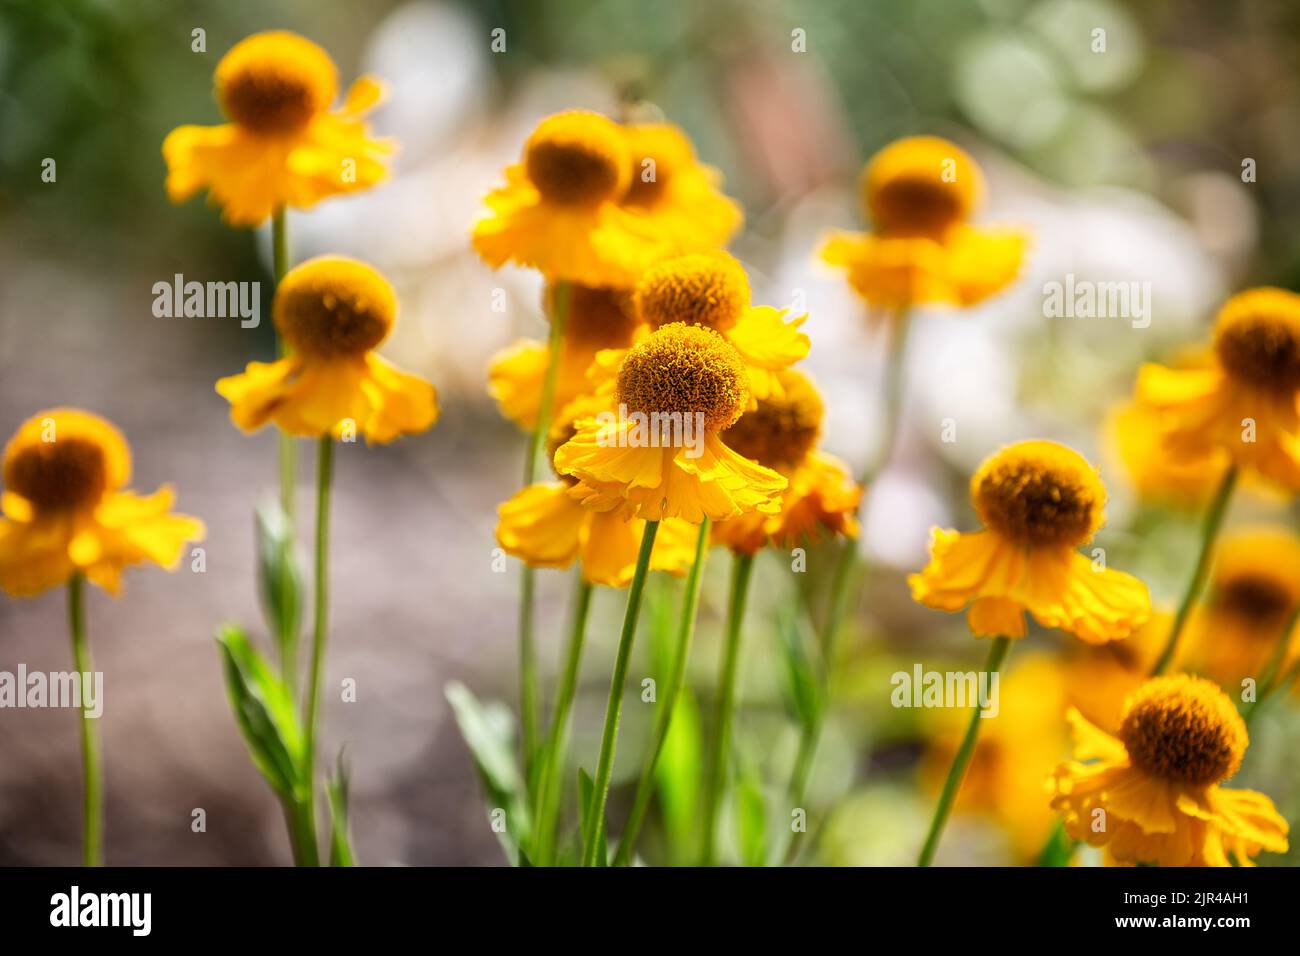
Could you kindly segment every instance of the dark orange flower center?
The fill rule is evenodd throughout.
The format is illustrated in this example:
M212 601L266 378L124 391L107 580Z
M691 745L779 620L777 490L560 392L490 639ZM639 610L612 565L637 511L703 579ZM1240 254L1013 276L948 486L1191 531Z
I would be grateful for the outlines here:
M288 132L301 128L317 114L329 108L337 92L337 77L334 64L320 47L294 34L274 32L254 35L234 46L219 63L216 72L217 97L225 113L232 121L260 133Z
M653 328L680 322L701 326L724 332L735 326L751 302L751 290L744 269L735 258L723 251L688 255L668 260L648 269L638 284L635 295L636 305L641 318Z
M1171 782L1194 786L1206 786L1230 778L1239 767L1248 742L1245 725L1231 701L1217 685L1200 678L1179 675L1152 679L1139 688L1129 700L1118 734L1134 765L1152 775Z
M1300 390L1300 296L1283 290L1263 288L1250 290L1231 297L1221 311L1216 326L1215 349L1219 360L1225 371L1241 384L1285 393Z
M643 414L666 413L687 416L703 413L705 429L718 432L737 421L749 400L747 372L739 353L717 333L708 329L678 323L663 327L629 350L617 373L616 398L629 411Z
M322 359L359 356L379 345L387 335L395 319L397 305L395 293L382 275L364 263L342 257L320 257L303 263L287 273L277 289L273 310L275 325L290 346L305 356Z
M1050 442L1029 441L1010 446L987 460L972 479L972 499L981 518L988 527L1024 545L1077 547L1087 541L1101 524L1104 501L1104 490L1094 471L1081 456L1067 448Z
M108 488L107 465L103 449L93 441L79 437L69 437L50 442L26 444L14 451L5 463L4 478L8 489L26 499L39 511L58 511L78 509L96 504Z
M590 113L570 112L549 117L541 122L525 145L524 161L528 178L545 198L557 203L577 206L594 205L606 200L618 198L627 189L629 172L626 147L618 127L606 118Z
M768 467L786 473L792 471L817 444L824 415L824 403L812 383L801 373L788 369L779 374L780 392L758 402L756 408L747 411L719 437L735 451Z

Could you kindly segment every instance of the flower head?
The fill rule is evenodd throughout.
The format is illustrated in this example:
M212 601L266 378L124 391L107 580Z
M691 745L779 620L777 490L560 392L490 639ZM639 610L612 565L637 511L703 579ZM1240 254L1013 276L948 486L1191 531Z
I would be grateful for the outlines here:
M1215 326L1212 363L1205 369L1173 369L1149 363L1139 371L1136 400L1161 414L1160 431L1164 449L1178 461L1197 464L1225 454L1238 466L1250 468L1294 491L1300 484L1300 295L1276 288L1256 288L1234 295L1222 307Z
M1186 461L1171 457L1162 446L1161 433L1162 415L1158 410L1135 401L1126 401L1116 405L1107 416L1104 428L1107 442L1117 463L1121 465L1138 497L1143 501L1194 509L1207 502L1222 481L1224 472L1230 463L1226 451L1221 449L1207 459Z
M1283 528L1260 527L1237 529L1224 535L1219 544L1204 603L1196 611L1189 630L1188 664L1229 686L1238 686L1245 677L1263 681L1265 669L1280 640L1290 641L1292 635L1286 632L1300 603L1300 536ZM1290 652L1284 651L1283 667L1289 662Z
M272 421L286 433L303 436L344 435L351 427L373 442L386 443L401 435L422 432L432 426L438 416L434 386L391 365L372 351L387 337L396 319L397 297L387 280L371 266L345 257L327 256L308 260L288 272L277 288L272 319L291 352L273 363L250 362L245 372L218 380L216 390L231 402L231 418L242 430L253 431Z
M576 483L572 476L560 475L558 481L538 482L526 487L498 507L497 541L506 552L534 567L566 568L579 560L583 578L587 583L619 588L628 586L632 579L646 522L639 519L626 520L615 512L600 512L585 508L566 492ZM693 563L697 533L694 526L678 518L663 521L656 535L649 567L681 577ZM573 433L572 426L552 430L549 439L552 466L554 453Z
M590 286L630 287L645 268L666 256L722 246L743 220L738 205L720 193L717 173L699 163L688 139L675 127L658 124L622 126L598 114L572 110L544 118L525 143L522 160L505 171L506 185L488 194L488 214L475 225L473 243L480 256L494 268L509 262L538 269L551 281L570 281Z
M618 413L607 410L577 422L575 435L555 453L556 470L579 480L569 493L592 509L652 520L676 517L698 524L706 515L716 521L756 510L775 512L787 479L735 453L724 445L717 434L737 420L748 405L750 393L745 364L736 349L714 330L675 322L661 327L616 358L603 400L612 402Z
M550 281L570 281L592 286L630 286L642 269L669 249L666 240L642 225L638 217L619 205L631 182L632 165L623 131L615 122L597 114L573 110L544 118L525 142L522 161L506 169L506 184L487 196L488 213L474 227L473 244L480 256L495 269L508 261L540 270Z
M130 451L121 433L105 419L77 409L55 408L36 414L23 423L5 447L3 463L4 492L2 501L5 518L0 518L0 589L17 596L32 595L63 583L79 572L112 593L119 591L121 572L126 565L149 561L170 569L177 564L185 542L203 540L205 526L195 518L170 513L175 496L169 485L144 498L123 490L131 475Z
M1026 634L1024 614L1028 610L1043 626L1063 629L1095 644L1126 637L1149 617L1150 603L1146 586L1132 576L1097 565L1077 551L1102 526L1105 491L1094 468L1076 452L1052 441L1027 441L1008 446L986 460L971 479L971 499L986 529L972 534L935 529L930 562L923 571L908 578L915 601L950 612L969 606L968 620L974 635L1021 637Z
M656 233L666 236L679 250L722 248L744 221L739 205L719 191L721 178L715 170L700 163L688 138L677 128L668 124L631 124L624 128L632 172L629 187L622 201L623 207L643 215Z
M717 523L712 530L713 539L740 553L753 554L769 543L783 548L816 541L826 534L853 537L857 532L856 513L862 493L841 461L816 449L826 406L812 381L795 369L778 372L780 388L721 433L721 439L730 449L789 478L777 515L756 512Z
M820 254L825 263L846 270L851 286L871 304L896 309L924 303L946 303L965 308L1003 290L1018 274L1024 254L1025 238L1017 232L982 230L968 224L983 199L984 181L978 166L967 153L949 141L931 135L904 138L885 147L872 158L862 173L863 207L873 226L871 234L833 233Z
M1117 861L1158 863L1163 866L1206 866L1249 865L1260 851L1286 852L1288 826L1265 795L1251 791L1224 789L1219 785L1237 773L1249 741L1245 725L1229 697L1210 681L1185 675L1151 678L1129 697L1116 737L1103 732L1072 709L1067 715L1076 735L1075 761L1058 766L1053 778L1053 807L1062 812L1067 832L1076 839L1107 848Z
M182 126L169 133L162 146L168 169L166 187L171 200L180 203L205 187L230 225L256 226L281 207L309 208L328 196L367 189L388 175L383 162L392 149L391 144L370 138L361 116L382 98L382 87L374 78L364 77L352 86L340 111L329 111L338 93L337 70L326 52L307 39L285 31L258 33L237 43L219 62L215 75L216 98L231 123L214 127Z
M686 323L718 331L739 352L745 363L752 399L764 399L781 387L778 372L805 357L811 347L807 335L798 330L807 317L801 316L786 321L785 310L752 306L750 283L743 267L732 255L719 250L674 257L648 268L636 286L634 300L640 318L653 330L672 323Z
M554 403L554 423L564 421L562 413L569 403L595 388L588 378L588 370L600 350L627 348L631 344L639 326L631 300L631 290L571 285L569 289L564 334L561 342ZM489 392L496 401L502 414L523 429L535 427L544 382L550 363L548 343L523 338L492 357L489 369ZM551 285L546 292L547 314L554 314L555 287Z

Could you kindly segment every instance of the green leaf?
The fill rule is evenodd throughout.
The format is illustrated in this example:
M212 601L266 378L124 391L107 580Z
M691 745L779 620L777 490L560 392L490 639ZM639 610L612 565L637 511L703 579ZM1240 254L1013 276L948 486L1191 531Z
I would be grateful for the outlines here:
M351 845L349 807L350 776L344 749L340 749L336 764L336 773L326 781L326 790L331 816L331 834L330 867L352 867L356 865L354 852Z
M697 701L688 688L684 688L678 699L673 717L655 772L655 781L671 860L676 863L688 863L698 844L696 833L699 820L700 795L703 776L703 746L701 718Z
M530 817L522 774L515 756L514 718L509 708L499 702L480 702L470 690L461 683L453 681L446 685L444 693L451 706L459 728L472 757L489 801L489 814L499 809L506 813L505 830L496 832L508 859L513 863L519 863L521 848L530 830Z
M801 725L806 726L813 722L821 705L821 691L817 673L807 649L807 642L799 624L800 617L794 609L788 609L781 613L777 629L782 647L782 684L787 708L791 714Z
M254 764L276 793L286 800L297 801L309 792L309 780L303 764L305 758L303 738L292 696L282 679L252 645L243 629L234 625L225 625L219 631L216 639L222 655L228 698Z
M754 867L764 865L766 854L766 807L760 784L753 773L746 771L737 774L734 799L736 814L736 825L743 865Z
M292 525L277 499L267 498L256 508L257 561L257 582L261 607L269 629L276 639L283 667L296 666L297 662L285 660L294 654L301 625L303 602L303 578L301 560L293 534Z

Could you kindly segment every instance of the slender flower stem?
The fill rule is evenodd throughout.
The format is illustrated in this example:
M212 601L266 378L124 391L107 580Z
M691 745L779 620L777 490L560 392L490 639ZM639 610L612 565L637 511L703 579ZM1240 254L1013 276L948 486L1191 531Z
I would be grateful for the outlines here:
M800 806L804 799L828 705L834 659L843 622L849 611L851 595L858 595L862 583L854 583L860 572L856 539L845 537L836 558L826 616L823 622L821 642L823 663L821 697L812 719L804 723L787 793L792 808ZM874 454L868 458L858 480L865 493L888 464L893 454L902 417L905 363L911 323L909 308L903 307L896 312L889 325L890 338L882 378L882 402L884 409L884 431Z
M1212 559L1215 541L1222 525L1238 474L1237 468L1234 464L1228 468L1205 516L1202 529L1199 555L1190 581L1177 611L1164 647L1151 672L1151 676L1158 676L1166 670L1174 658L1180 637L1204 585Z
M611 681L595 778L583 834L582 865L589 868L605 862L600 859L600 840L618 733L625 683L651 555L659 525L658 521L646 521L632 581L629 588L627 603Z
M86 696L83 691L83 700L80 738L84 781L83 792L83 866L96 867L103 865L102 838L102 783L96 718L91 717L85 707ZM86 637L84 603L85 577L80 571L71 576L68 586L68 609L74 664L84 688L84 682L92 678L92 664Z
M281 504L283 511L292 524L295 512L296 460L296 438L283 432L278 433ZM288 247L286 210L281 206L274 211L272 219L272 244L274 277L277 288L288 270ZM277 335L277 354L281 357L288 353L286 343Z
M294 533L296 502L297 458L297 438L279 430L277 435L280 505L288 526L289 553L284 556L286 562L294 560L293 543L297 540ZM289 269L289 260L286 209L280 205L272 214L272 250L274 279L277 289ZM289 626L276 635L281 655L281 668L287 685L295 701L297 701L299 661L298 653L299 635L297 628ZM282 575L280 586L280 607L288 607L293 600L293 576L287 573ZM276 333L276 354L282 358L287 354L287 345Z
M983 710L978 700L972 712L966 732L947 775L927 837L918 860L918 866L927 867L931 864L948 817L975 749ZM1010 638L1000 637L993 640L984 672L992 675L1000 670L1010 648Z
M1284 670L1287 654L1291 644L1291 639L1297 624L1300 620L1300 604L1296 605L1287 617L1271 654L1260 676L1257 698L1249 707L1245 708L1242 715L1248 727L1262 704L1277 691L1285 688L1295 676L1300 664L1298 660L1291 668Z
M519 623L519 667L522 740L525 775L530 794L534 795L535 773L534 763L540 731L540 713L536 648L534 632L535 569L525 564L522 571ZM572 289L568 282L557 282L554 287L548 346L548 363L538 407L537 420L529 438L523 473L523 487L531 485L535 479L539 454L544 447L553 412L564 333Z
M685 673L698 610L702 572L705 561L710 522L706 515L699 528L692 567L687 578L673 662L666 695L659 707L651 747L639 777L632 807L615 855L614 866L628 865L653 792L655 770L667 738L685 679ZM599 823L603 828L603 818Z
M586 581L579 568L573 603L573 614L563 669L547 738L539 757L538 782L538 808L535 818L535 831L533 836L534 864L547 866L553 861L559 806L563 791L563 770L570 714L577 687L593 590L593 585Z
M1291 685L1300 675L1300 660L1296 660L1285 672L1280 674L1276 680L1271 681L1260 691L1257 699L1243 714L1244 723L1249 727L1265 702Z
M327 434L319 439L317 485L317 502L315 556L314 625L309 689L304 722L305 743L304 750L304 772L306 776L306 819L310 824L306 834L313 845L313 856L316 842L314 774L320 704L320 692L324 672L328 611L328 556L330 499L333 465L333 438Z
M729 602L726 636L715 704L713 741L706 769L702 847L702 866L713 866L715 861L715 833L726 775L730 732L734 707L739 656L747 597L754 561L753 554L736 554L733 559L733 572Z

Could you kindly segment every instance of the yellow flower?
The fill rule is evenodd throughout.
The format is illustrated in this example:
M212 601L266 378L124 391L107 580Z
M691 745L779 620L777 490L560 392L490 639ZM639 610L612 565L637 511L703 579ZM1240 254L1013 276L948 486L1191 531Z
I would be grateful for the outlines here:
M570 281L592 286L630 287L647 264L673 250L668 237L656 233L650 219L620 204L631 183L632 163L624 130L610 120L591 112L571 111L544 118L525 143L523 161L506 169L506 185L490 192L486 200L488 212L475 226L472 239L475 250L494 269L508 262L538 269L551 281Z
M632 343L638 325L629 290L573 285L570 290L555 391L555 421L562 421L561 413L569 403L592 389L586 373L600 350L625 348ZM519 341L493 356L489 371L489 391L503 415L526 430L535 428L545 377L550 364L548 343L525 339ZM547 314L551 315L554 290L552 286L547 293Z
M340 110L329 111L338 91L336 67L322 48L295 34L278 31L255 34L237 43L219 62L215 74L216 98L231 123L209 127L190 125L178 127L165 138L162 150L168 169L166 187L171 201L182 202L206 187L213 202L222 206L224 220L235 226L256 226L281 207L310 208L325 197L367 189L386 178L385 158L393 149L389 142L370 138L362 116L382 98L382 87L376 79L364 76L352 85Z
M1239 865L1254 865L1251 858L1263 850L1286 853L1288 826L1267 796L1253 791L1224 789L1218 785L1236 773L1249 742L1246 726L1228 696L1209 680L1183 675L1153 678L1130 697L1116 737L1103 732L1072 709L1067 716L1076 736L1075 761L1063 764L1054 773L1052 806L1063 813L1067 832L1075 839L1106 847L1116 861L1155 863L1164 866L1229 866L1234 858Z
M1162 413L1163 448L1180 461L1198 462L1225 451L1238 466L1250 467L1292 490L1300 488L1300 411L1296 408L1300 389L1300 295L1275 288L1255 288L1232 296L1220 310L1214 333L1214 361L1210 368L1181 370L1148 363L1139 372L1136 399Z
M1197 611L1190 628L1187 661L1192 668L1212 676L1225 686L1240 688L1243 678L1263 679L1263 672L1300 600L1300 536L1282 528L1248 528L1226 534L1219 545L1206 600ZM1282 660L1285 668L1289 655Z
M700 163L688 138L676 127L666 124L633 124L624 128L632 165L630 185L621 203L624 208L643 213L654 233L664 237L676 248L685 251L724 247L743 222L743 214L738 204L720 192L721 178L716 170Z
M769 543L785 548L819 540L824 534L854 537L857 533L856 513L862 492L841 461L816 449L824 415L824 402L811 381L800 372L790 369L776 373L780 388L721 434L722 442L735 451L786 476L790 480L777 515L755 512L720 522L712 527L713 540L739 553L754 554Z
M947 303L966 308L1006 288L1018 275L1025 252L1025 236L1013 231L980 229L967 222L982 200L984 188L982 173L971 157L956 145L939 137L921 136L901 139L879 151L865 167L862 178L863 203L874 230L868 234L834 232L821 250L822 261L846 271L850 284L869 304L896 309L924 303Z
M148 561L173 570L187 541L200 541L206 533L202 521L170 512L175 496L169 485L144 498L123 489L130 477L131 463L129 446L117 428L98 416L72 408L54 408L35 415L22 424L5 448L3 464L4 492L2 502L5 517L0 519L0 589L14 596L29 596L67 582L77 571L112 594L119 592L121 571L128 565Z
M968 622L975 636L1025 636L1025 610L1046 627L1063 629L1093 644L1124 638L1149 618L1150 602L1146 585L1130 575L1098 566L1078 551L1104 523L1105 490L1095 469L1075 451L1050 441L1027 441L1008 446L986 460L971 479L971 499L986 530L971 533L934 529L930 562L922 572L908 577L913 599L928 606L953 612L969 605Z
M671 258L648 269L636 285L634 300L639 317L652 330L678 322L709 328L721 334L740 354L746 366L751 399L757 401L780 391L778 372L808 355L810 344L808 336L799 330L807 316L785 320L786 310L752 306L750 283L742 265L732 255L718 250Z
M1118 405L1108 414L1105 425L1105 436L1117 459L1123 466L1138 496L1145 501L1171 504L1189 508L1205 504L1220 484L1229 462L1226 452L1218 448L1208 459L1184 461L1173 458L1161 447L1161 412L1137 402L1126 402Z
M720 439L718 433L736 421L749 403L748 375L741 354L713 329L677 323L661 327L627 351L617 369L612 398L620 412L579 420L575 436L555 452L556 471L580 479L568 493L594 510L650 520L679 517L697 525L706 516L716 521L756 510L774 514L780 508L780 493L788 483L781 475L733 452Z
M1068 740L1062 719L1067 707L1067 677L1058 661L1041 654L1028 657L1013 668L1000 683L998 716L983 721L977 744L955 804L956 811L990 816L1006 830L1018 859L1032 864L1052 829L1055 815L1043 793L1043 783L1067 750ZM934 715L932 736L920 766L920 776L928 791L938 793L969 720L968 710L946 709L926 712Z
M254 431L273 421L285 433L301 436L343 435L352 427L370 442L386 443L399 436L427 431L438 417L434 386L391 365L372 351L387 337L396 318L397 297L386 279L369 265L345 257L325 256L306 261L288 272L277 288L273 306L273 322L290 349L289 355L273 363L251 362L244 373L219 379L215 390L231 403L231 420L244 431Z
M583 507L567 493L575 480L563 475L559 481L533 483L498 507L497 541L506 552L534 567L567 568L576 560L581 560L581 572L587 583L623 588L632 581L645 524L641 519L626 519L614 512L598 512ZM693 563L697 532L693 525L680 519L665 519L656 535L649 568L682 576ZM572 429L564 429L559 437L567 438Z

